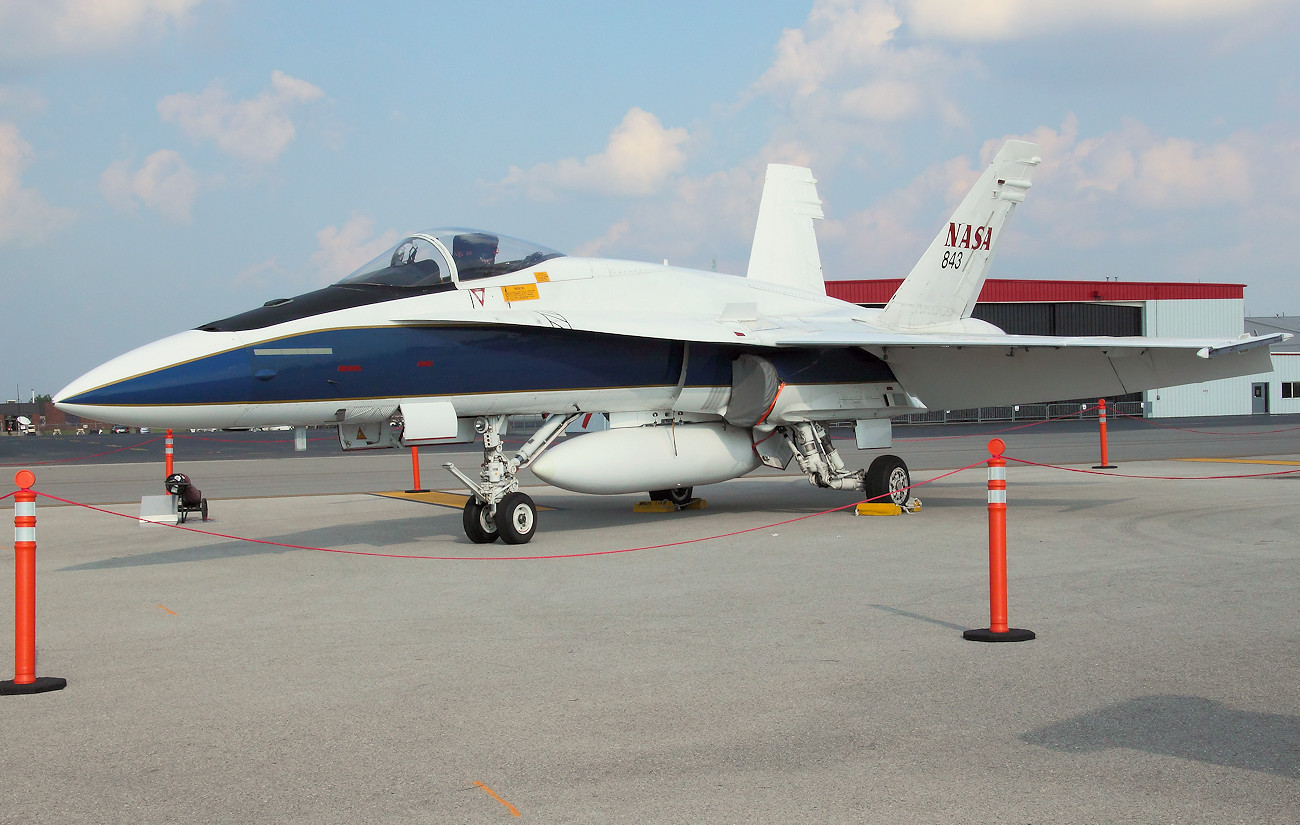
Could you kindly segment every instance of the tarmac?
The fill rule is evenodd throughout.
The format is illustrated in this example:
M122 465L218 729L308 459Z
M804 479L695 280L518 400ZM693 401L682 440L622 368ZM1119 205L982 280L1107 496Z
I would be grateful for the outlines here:
M1300 434L1277 435L1257 454L1239 438L1147 433L1152 460L1133 447L1110 456L1119 469L1096 475L1065 438L1008 438L1010 457L1068 455L1069 470L1010 462L1008 525L1011 625L1036 632L1033 642L981 645L961 632L989 625L986 484L982 465L918 486L921 513L892 517L852 517L853 495L812 489L800 476L752 477L696 489L706 509L667 514L633 513L638 496L584 497L530 482L541 511L537 538L522 547L469 544L457 509L372 494L410 485L407 455L235 459L177 462L211 498L213 521L185 525L222 534L337 551L295 549L136 523L139 496L160 494L161 462L36 466L36 490L126 514L127 518L43 499L38 502L38 675L67 678L65 691L0 698L0 822L428 822L703 823L1203 823L1300 821L1300 514ZM917 483L980 460L970 445L914 462ZM0 609L0 669L8 667L13 614ZM426 457L424 482L454 492L433 456ZM0 607L13 599L12 579L2 576ZM1185 456L1219 461L1170 460L1170 438Z

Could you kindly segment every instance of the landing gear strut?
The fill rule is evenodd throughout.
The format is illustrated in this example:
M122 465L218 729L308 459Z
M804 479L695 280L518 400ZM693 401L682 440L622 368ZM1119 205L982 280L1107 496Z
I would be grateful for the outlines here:
M878 456L867 470L848 471L836 448L823 427L815 422L805 422L788 426L783 433L794 449L794 456L800 468L815 487L863 491L869 500L881 503L892 503L903 507L910 499L910 475L906 465L901 458L891 455Z
M530 496L519 491L517 472L525 468L563 432L564 428L580 415L575 413L570 415L552 415L512 457L507 459L502 448L502 434L506 431L507 415L482 416L475 420L475 430L483 436L483 458L478 481L473 480L450 462L443 464L471 493L463 512L463 525L466 535L472 542L482 544L495 542L499 538L507 544L525 544L533 538L537 525L536 507Z

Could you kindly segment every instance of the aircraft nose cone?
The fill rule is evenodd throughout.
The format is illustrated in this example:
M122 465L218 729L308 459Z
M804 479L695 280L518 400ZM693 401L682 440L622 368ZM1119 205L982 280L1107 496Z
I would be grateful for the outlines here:
M95 420L140 426L180 426L191 419L194 410L201 407L207 410L224 407L223 417L229 417L231 426L245 407L233 402L245 396L251 372L248 357L233 334L189 331L144 346L109 361L75 380L58 392L54 400L55 405L66 412Z

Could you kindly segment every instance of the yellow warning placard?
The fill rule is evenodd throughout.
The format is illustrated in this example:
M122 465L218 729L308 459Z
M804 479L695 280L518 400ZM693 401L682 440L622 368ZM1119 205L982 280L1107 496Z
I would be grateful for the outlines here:
M535 272L535 278L536 282L541 283L550 281L548 272Z
M505 301L510 302L516 301L535 300L539 298L538 287L534 284L523 284L519 285L502 286L501 288L503 295Z

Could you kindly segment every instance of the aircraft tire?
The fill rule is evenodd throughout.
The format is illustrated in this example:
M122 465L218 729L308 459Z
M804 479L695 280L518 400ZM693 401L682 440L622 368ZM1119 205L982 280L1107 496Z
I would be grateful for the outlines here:
M466 535L474 544L485 544L495 542L499 536L499 532L492 520L488 515L487 507L472 496L466 502L463 512L463 525Z
M892 503L900 506L905 505L911 496L910 485L910 474L906 465L901 458L893 455L884 455L876 458L869 467L864 480L865 493L868 499L877 503Z
M537 521L536 508L531 498L525 493L515 492L505 496L497 508L496 525L501 538L505 543L514 545L528 543L536 533Z
M681 506L690 502L693 497L693 487L681 487L671 489L650 491L649 496L652 501L668 501L675 505Z

